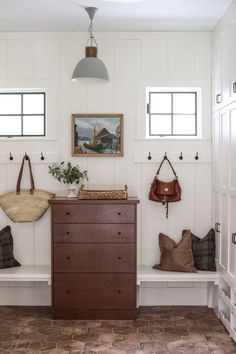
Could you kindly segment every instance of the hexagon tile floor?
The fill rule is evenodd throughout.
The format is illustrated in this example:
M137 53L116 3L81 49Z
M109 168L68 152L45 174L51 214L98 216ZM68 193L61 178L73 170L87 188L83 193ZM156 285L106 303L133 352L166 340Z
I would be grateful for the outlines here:
M166 354L191 354L195 353L202 354L236 354L236 344L232 341L224 328L211 309L204 307L141 307L136 321L106 320L51 320L50 308L40 307L0 307L0 353L8 354L13 353L31 354L36 353L66 354L75 353L92 354L96 353L101 354L143 354L147 353Z

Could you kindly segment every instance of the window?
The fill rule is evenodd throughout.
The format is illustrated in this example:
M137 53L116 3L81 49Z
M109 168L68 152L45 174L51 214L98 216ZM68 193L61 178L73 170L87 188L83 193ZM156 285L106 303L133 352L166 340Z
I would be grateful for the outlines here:
M146 89L147 110L147 137L193 137L199 135L198 102L199 90L186 90L180 88L176 89L169 89L169 90L151 87Z
M9 93L0 93L0 137L22 137L45 136L45 92L11 92Z

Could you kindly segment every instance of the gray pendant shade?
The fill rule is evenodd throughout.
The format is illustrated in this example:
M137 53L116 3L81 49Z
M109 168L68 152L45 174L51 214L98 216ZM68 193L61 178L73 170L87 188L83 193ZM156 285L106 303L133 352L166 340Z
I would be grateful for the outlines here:
M78 62L73 72L72 79L72 81L84 80L94 82L107 82L109 81L109 77L108 72L106 67L102 61L96 57L85 57L85 58Z
M89 27L90 41L90 45L86 47L86 57L78 62L73 72L72 77L72 81L76 81L80 80L92 82L109 82L109 77L107 69L105 65L101 60L97 58L97 43L93 35L93 31L92 22L95 14L98 8L92 7L86 7L85 9L89 16L91 22Z

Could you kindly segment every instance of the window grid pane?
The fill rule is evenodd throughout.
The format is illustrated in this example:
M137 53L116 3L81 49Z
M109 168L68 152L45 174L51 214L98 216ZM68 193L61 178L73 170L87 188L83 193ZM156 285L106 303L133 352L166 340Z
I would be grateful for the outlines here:
M45 136L45 93L39 92L32 92L28 93L24 92L18 93L0 93L0 103L2 103L2 112L0 106L0 123L1 121L0 136L3 137L8 137L41 136ZM15 107L13 111L10 103L13 100L18 103L17 106L17 110L18 114L15 114ZM2 113L6 111L3 115Z
M149 121L149 136L197 136L197 92L150 92L149 95L148 111ZM169 129L166 129L167 125L165 119L164 121L164 116L171 117L169 125ZM167 96L168 94L171 98L168 102ZM166 112L160 112L163 110L163 106ZM167 101L170 107L168 109L167 105ZM159 101L163 97L163 102ZM167 113L169 110L169 114Z
M162 135L170 135L172 132L172 120L171 115L151 115L150 122L150 135L154 136L159 134Z

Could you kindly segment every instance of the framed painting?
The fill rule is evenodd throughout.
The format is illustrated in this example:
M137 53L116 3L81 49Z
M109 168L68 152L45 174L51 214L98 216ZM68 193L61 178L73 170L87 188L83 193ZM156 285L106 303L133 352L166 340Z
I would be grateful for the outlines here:
M103 157L110 156L110 157L123 156L123 142L124 138L123 133L123 114L72 114L72 156L88 157L89 156Z

